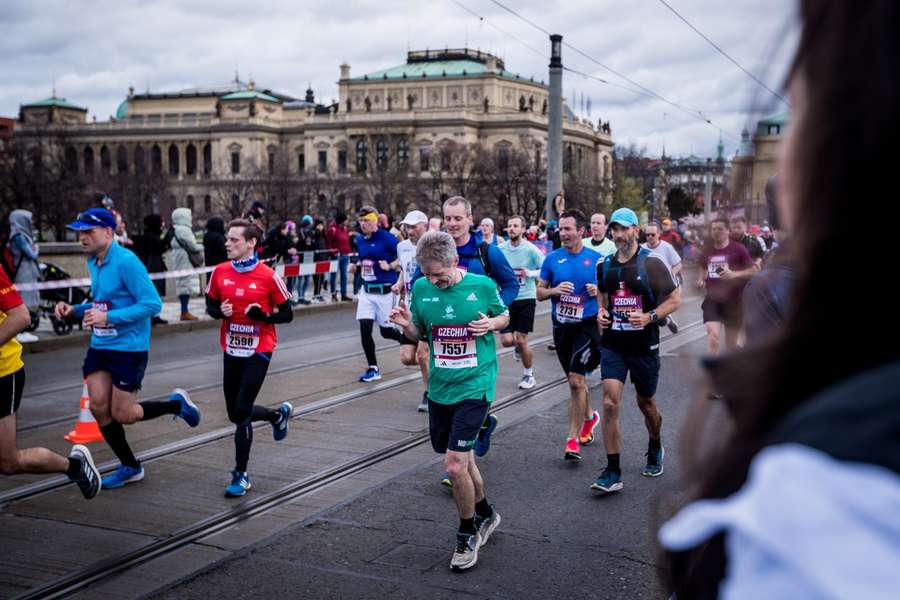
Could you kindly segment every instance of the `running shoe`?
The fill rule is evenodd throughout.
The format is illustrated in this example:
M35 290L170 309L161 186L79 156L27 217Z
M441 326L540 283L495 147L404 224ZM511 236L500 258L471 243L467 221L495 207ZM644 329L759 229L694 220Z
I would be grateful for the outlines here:
M556 349L556 348L555 344L551 344L553 343L549 344L548 343L547 349L550 351L555 351Z
M668 328L673 335L678 333L679 329L678 325L672 316L668 316L666 324Z
M582 459L578 440L574 438L567 439L565 450L564 457L565 460L579 461Z
M457 543L451 561L451 569L455 571L460 571L468 569L474 566L477 561L478 551L480 544L478 532L474 534L457 533Z
M101 484L103 489L115 489L120 488L127 484L142 480L144 476L144 470L142 466L136 468L120 465L114 473L103 478Z
M607 467L595 481L591 486L591 490L600 491L606 493L610 493L618 491L622 489L623 485L620 472L611 470Z
M245 495L252 487L249 477L247 473L235 470L236 471L232 471L232 480L230 485L225 489L225 497L240 497Z
M487 543L490 536L499 525L501 521L501 517L495 508L491 504L492 512L491 517L485 518L475 516L476 528L477 526L481 546Z
M448 488L452 489L453 485L452 481L449 477L449 473L444 473L440 481L441 485L442 485Z
M648 447L647 458L647 463L642 472L642 475L648 477L657 477L663 474L663 463L665 451L661 444L661 447L656 451L650 450Z
M536 386L536 381L533 375L523 375L523 376L518 386L519 389L530 389Z
M594 431L600 421L600 416L598 411L594 411L591 420L585 420L579 435L579 440L581 444L587 446L593 443L594 439Z
M417 412L428 412L428 398L427 391L424 391L421 400L417 408Z
M86 499L92 499L98 494L101 487L101 480L100 473L95 464L88 448L83 445L78 444L73 446L69 454L69 458L75 460L79 465L79 474L73 479Z
M184 389L178 388L173 390L169 400L177 401L181 404L180 413L175 417L180 417L192 428L196 427L200 422L201 416L199 408L192 402L189 395Z
M475 444L474 449L476 457L483 457L488 453L490 446L491 435L496 428L498 421L496 416L492 415L488 415L479 432Z
M273 437L275 441L279 441L284 440L288 433L289 423L293 409L292 405L288 402L284 402L277 410L280 416L278 420L272 423L273 433Z
M369 382L376 381L381 379L381 375L379 369L376 367L369 367L365 373L359 377L359 382Z

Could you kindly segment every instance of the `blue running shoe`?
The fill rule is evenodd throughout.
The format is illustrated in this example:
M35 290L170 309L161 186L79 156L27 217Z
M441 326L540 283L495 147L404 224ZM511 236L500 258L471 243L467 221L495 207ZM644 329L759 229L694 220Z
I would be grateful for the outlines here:
M192 428L196 427L200 422L201 417L199 408L192 402L189 395L184 389L178 388L173 390L169 400L178 401L181 405L180 413L176 416L181 418Z
M663 474L664 449L661 444L658 451L653 451L649 449L646 455L647 457L647 463L642 472L642 475L648 477L657 477Z
M124 485L142 480L144 476L144 470L142 466L136 468L120 465L118 469L112 474L105 477L101 480L102 489L115 489L123 487Z
M591 490L600 491L606 493L610 493L618 491L622 489L623 485L620 472L611 470L607 467L591 486Z
M369 382L376 381L381 379L380 370L376 367L369 367L365 373L359 377L359 382Z
M274 441L282 441L287 436L289 423L293 408L289 402L284 402L277 410L280 416L276 422L272 423Z
M245 495L252 487L249 477L247 473L235 470L236 471L232 471L232 483L225 489L225 497L240 497Z
M491 414L487 418L485 422L480 430L475 443L474 449L476 457L483 457L489 452L491 435L498 423L497 417Z
M444 473L440 481L441 485L452 489L453 485L452 481L447 473Z

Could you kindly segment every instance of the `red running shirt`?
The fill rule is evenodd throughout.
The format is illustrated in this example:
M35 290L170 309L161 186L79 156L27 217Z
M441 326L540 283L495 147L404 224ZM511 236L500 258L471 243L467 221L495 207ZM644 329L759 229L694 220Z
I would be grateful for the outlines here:
M290 295L284 282L275 271L263 263L259 263L252 271L241 273L234 269L230 261L217 266L211 275L206 292L209 297L220 302L227 300L233 305L233 313L231 317L223 319L220 332L220 343L224 352L232 356L241 357L251 356L255 353L273 352L277 344L277 335L275 325L250 319L245 314L246 306L257 303L265 313L272 313L277 306L282 304L290 299Z

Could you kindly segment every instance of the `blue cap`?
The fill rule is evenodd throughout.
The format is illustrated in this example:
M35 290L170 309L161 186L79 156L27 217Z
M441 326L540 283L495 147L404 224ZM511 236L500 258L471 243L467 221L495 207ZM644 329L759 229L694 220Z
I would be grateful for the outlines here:
M69 229L77 231L82 231L100 227L116 229L116 220L113 214L109 211L103 208L91 208L77 215L76 221L65 226Z
M640 226L638 218L635 212L628 208L623 208L616 209L612 214L610 220L610 224L617 223L627 227L636 226Z

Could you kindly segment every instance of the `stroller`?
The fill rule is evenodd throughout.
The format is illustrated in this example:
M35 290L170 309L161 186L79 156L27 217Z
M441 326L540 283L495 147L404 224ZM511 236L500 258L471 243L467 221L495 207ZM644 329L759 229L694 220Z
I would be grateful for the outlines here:
M57 303L61 301L73 305L80 304L90 299L90 291L80 287L48 289L40 291L40 305L38 313L32 317L32 330L37 328L41 314L45 315L50 319L54 332L58 335L69 335L76 323L81 330L83 325L75 319L57 319L54 314L54 309ZM70 279L70 275L57 265L41 262L39 266L41 275L41 281L58 281Z

